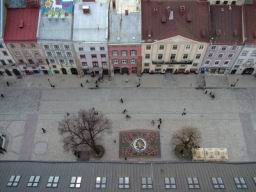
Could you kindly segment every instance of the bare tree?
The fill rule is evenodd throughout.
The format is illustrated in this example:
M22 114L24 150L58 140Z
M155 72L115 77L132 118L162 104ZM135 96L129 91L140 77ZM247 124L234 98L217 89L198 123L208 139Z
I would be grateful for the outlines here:
M101 146L97 145L96 141L99 134L104 131L111 128L111 124L110 120L105 117L102 112L97 111L93 108L87 110L80 110L77 115L67 116L59 123L59 132L63 137L64 146L63 146L66 151L70 151L74 152L85 151L89 149L93 150L95 154L99 154L103 152L99 149L105 149Z
M192 150L193 148L197 148L200 146L201 140L201 135L200 131L196 128L188 127L186 127L182 129L177 131L173 136L172 140L174 145L175 145L175 154L180 158L191 159L192 157Z

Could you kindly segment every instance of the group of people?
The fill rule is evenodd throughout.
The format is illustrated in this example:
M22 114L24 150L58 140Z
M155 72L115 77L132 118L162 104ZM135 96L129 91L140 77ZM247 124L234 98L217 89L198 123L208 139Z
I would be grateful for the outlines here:
M215 95L211 90L209 93L209 96L213 99L215 99ZM208 90L204 90L206 91L203 93L208 94Z
M121 112L124 114L125 114L126 119L130 119L132 117L126 113L128 112L127 109L125 109ZM124 102L123 98L120 98L120 103L123 104Z
M157 128L160 129L162 123L162 119L160 118L157 120L158 122ZM151 123L153 127L155 124L155 120L152 120Z

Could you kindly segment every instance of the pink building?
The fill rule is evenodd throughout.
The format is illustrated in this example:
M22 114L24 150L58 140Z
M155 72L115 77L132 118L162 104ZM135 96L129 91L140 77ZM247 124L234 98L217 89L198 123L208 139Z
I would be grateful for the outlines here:
M114 73L128 73L126 74L133 73L137 73L137 71L141 71L137 68L141 66L141 46L139 45L109 45L108 48L109 56L109 60L112 67Z

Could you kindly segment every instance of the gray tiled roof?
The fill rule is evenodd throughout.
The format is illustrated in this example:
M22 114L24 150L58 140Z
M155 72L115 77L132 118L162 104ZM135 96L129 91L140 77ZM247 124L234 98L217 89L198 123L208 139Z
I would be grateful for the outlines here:
M119 177L129 177L130 181L130 188L122 191L140 192L138 191L154 191L156 192L165 191L164 178L167 177L174 177L178 188L172 191L183 191L181 192L192 191L188 189L187 177L197 177L200 187L197 191L209 192L216 191L213 187L211 177L221 177L225 186L225 191L239 191L236 187L234 180L234 177L243 177L247 186L247 191L256 192L256 186L252 178L256 176L256 163L218 163L196 162L170 162L138 163L116 162L14 162L0 161L0 168L1 172L0 177L0 189L5 192L14 191L58 191L62 192L67 191L72 191L69 187L70 181L72 176L82 176L81 188L74 190L77 191L84 191L88 192L99 191L98 189L95 189L95 183L96 177L106 177L107 181L107 186L105 191L109 191L114 192L123 190L118 188L118 183ZM153 190L141 190L141 177L151 177L153 181ZM59 180L58 187L53 189L46 188L46 186L49 176L59 176ZM17 187L7 187L7 183L12 175L20 175L21 177L20 181ZM31 176L41 176L38 187L30 187L28 190L27 183L30 177Z

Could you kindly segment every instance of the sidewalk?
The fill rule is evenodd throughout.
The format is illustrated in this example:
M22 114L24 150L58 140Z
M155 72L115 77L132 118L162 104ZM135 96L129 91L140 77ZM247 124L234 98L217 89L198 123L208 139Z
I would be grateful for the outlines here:
M167 74L163 75L159 74L149 75L151 74L145 74L141 77L131 74L133 75L116 75L110 79L106 76L103 81L99 82L98 84L100 88L117 88L136 87L139 82L139 77L141 80L141 87L152 88L192 88L205 87L209 89L228 88L238 80L235 87L231 88L255 88L256 86L256 78L252 76L232 75L191 75L177 75ZM95 88L97 78L92 78L89 76L81 77L70 75L56 75L54 76L26 76L21 79L17 79L14 77L0 77L0 87L7 87L6 81L10 82L12 87L21 88L46 88L52 89L48 81L50 78L50 83L55 85L55 88L80 88L82 82L83 87L90 88ZM89 83L86 82L88 79Z

